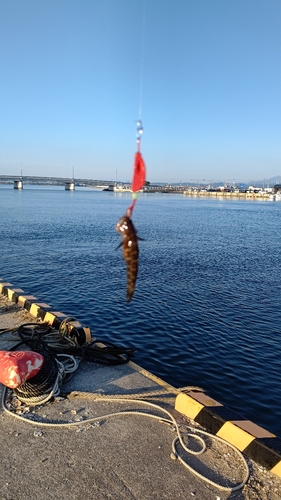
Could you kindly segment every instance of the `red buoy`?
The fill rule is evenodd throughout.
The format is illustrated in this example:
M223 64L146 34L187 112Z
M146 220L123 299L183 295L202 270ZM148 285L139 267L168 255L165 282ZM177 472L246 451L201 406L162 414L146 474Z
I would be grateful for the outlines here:
M15 389L22 385L25 381L35 376L40 370L44 362L44 358L41 354L31 351L0 351L0 382L4 385L12 389Z

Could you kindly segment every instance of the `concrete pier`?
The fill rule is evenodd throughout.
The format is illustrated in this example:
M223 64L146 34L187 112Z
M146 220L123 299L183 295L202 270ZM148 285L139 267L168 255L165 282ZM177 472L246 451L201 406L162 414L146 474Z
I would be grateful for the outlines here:
M23 189L23 181L21 180L15 180L14 183L14 189L18 189L19 190Z
M257 199L270 200L270 193L248 192L243 193L241 192L237 192L217 191L195 190L186 190L183 194L187 196L200 197L222 198L223 199Z
M65 185L65 190L67 190L74 191L75 189L75 185L74 181L70 181L72 182L66 182Z
M185 500L191 498L202 500L281 500L281 449L278 456L278 441L273 454L274 435L260 438L250 434L254 430L237 418L228 423L227 409L203 393L192 389L184 391L179 390L133 363L113 367L82 361L74 376L61 387L61 397L39 408L20 406L16 415L12 416L0 409L0 434L1 446L0 479L1 499L8 500L25 498L47 500L56 498L74 500L85 498L100 500L112 499L117 500ZM188 424L195 430L212 426L214 436L220 428L226 440L231 437L245 451L249 443L261 441L266 452L264 456L257 445L256 452L261 454L254 461L246 455L250 470L250 476L243 488L233 492L218 489L204 481L198 475L182 466L179 460L171 460L171 444L176 435L173 426L161 423L161 418L166 417L159 411L146 405L142 401L156 404L171 413L179 424ZM10 284L0 280L0 350L8 350L19 341L14 331L22 324L31 322L59 324L66 315ZM207 449L201 456L182 455L197 472L223 485L232 486L242 480L244 471L239 458L226 443L212 441L212 437L207 437ZM261 459L274 464L274 473L257 463ZM158 414L157 420L137 414L138 410ZM188 446L198 448L191 437ZM239 434L239 426L245 430L246 434ZM129 410L135 413L129 415L121 414ZM120 397L133 400L120 402ZM255 432L268 432L256 427ZM271 449L266 442L267 438L271 440ZM29 418L28 423L19 417ZM114 417L106 416L116 412Z

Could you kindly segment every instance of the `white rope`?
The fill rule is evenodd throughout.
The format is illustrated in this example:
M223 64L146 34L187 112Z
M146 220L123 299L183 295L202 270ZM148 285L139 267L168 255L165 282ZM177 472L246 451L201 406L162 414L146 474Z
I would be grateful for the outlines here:
M108 414L102 416L89 418L85 420L77 422L62 423L42 422L34 421L20 415L14 413L6 407L5 398L5 390L3 393L2 404L5 411L10 415L33 425L45 427L73 427L79 425L107 419L116 416L135 415L156 419L161 422L165 422L174 425L177 435L172 444L172 452L171 457L175 459L179 459L180 463L186 467L190 471L202 480L223 491L232 492L236 491L243 487L249 477L249 469L246 461L241 452L231 444L219 437L202 430L193 428L184 424L178 424L172 414L167 410L154 403L142 400L130 399L121 397L117 399L108 397L97 396L94 400L98 402L111 401L138 403L154 408L159 412L165 413L170 418L162 418L157 415L140 411L120 411ZM175 448L178 441L185 451L194 455L201 455L206 449L206 445L203 439L196 433L200 433L225 444L233 449L239 457L243 464L245 469L245 473L242 482L232 487L223 486L202 475L185 462L180 456ZM186 435L191 436L201 443L202 448L198 451L192 450L186 446L182 437ZM192 433L181 434L180 427L184 427L192 431Z
M249 468L247 462L242 454L235 446L219 437L202 430L199 430L199 432L216 440L225 444L231 448L237 453L245 468L245 473L243 481L237 485L233 487L225 487L218 484L214 482L202 475L190 466L183 460L177 452L176 447L177 442L180 441L178 437L173 440L172 447L173 452L172 453L172 458L178 459L182 465L196 475L196 476L214 486L222 490L232 492L236 491L242 488L246 483L249 477ZM186 435L194 437L196 436L193 434L187 433L182 435ZM188 426L184 426L186 427L192 429Z

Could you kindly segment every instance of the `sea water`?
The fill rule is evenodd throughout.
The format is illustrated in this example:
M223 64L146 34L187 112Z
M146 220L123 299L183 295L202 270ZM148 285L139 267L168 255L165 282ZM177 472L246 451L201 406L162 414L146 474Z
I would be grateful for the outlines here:
M115 230L115 225L131 203L131 195L78 188L73 192L65 191L63 187L42 187L25 185L21 192L3 184L0 188L0 277L51 305L53 309L75 317L91 328L94 337L128 347L136 347L135 362L177 387L192 385L200 386L212 397L258 424L281 436L281 343L280 334L281 316L280 231L281 203L268 201L195 198L177 194L140 194L132 216L139 237L139 271L135 293L130 303L126 304L126 268L119 245L120 237Z

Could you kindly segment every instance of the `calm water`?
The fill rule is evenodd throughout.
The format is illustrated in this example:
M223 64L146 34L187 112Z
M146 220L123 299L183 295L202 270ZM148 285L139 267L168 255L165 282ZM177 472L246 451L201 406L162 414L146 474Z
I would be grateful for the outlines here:
M135 346L137 350L135 361L175 386L200 385L210 395L246 417L281 436L281 353L280 330L281 321L280 236L281 203L264 201L240 201L199 199L175 195L139 195L133 218L139 236L146 240L140 242L139 274L135 294L130 304L125 303L126 287L125 266L120 249L116 251L120 238L114 227L131 202L131 195L108 193L84 189L68 192L61 188L45 188L24 186L23 191L14 190L12 186L0 186L0 232L1 236L0 273L1 277L51 305L55 309L74 316L90 327L94 336L127 346Z

